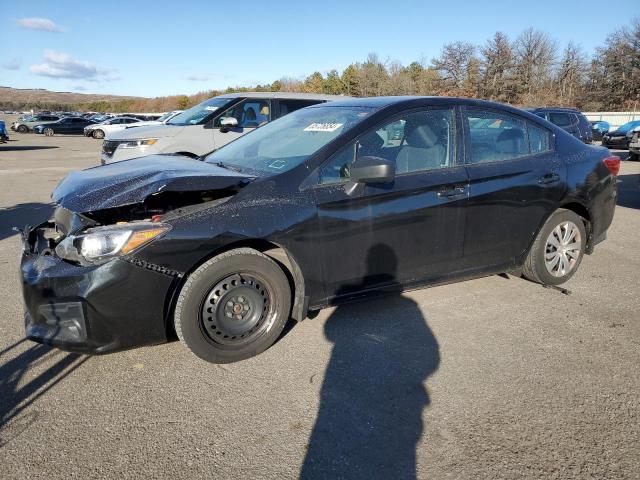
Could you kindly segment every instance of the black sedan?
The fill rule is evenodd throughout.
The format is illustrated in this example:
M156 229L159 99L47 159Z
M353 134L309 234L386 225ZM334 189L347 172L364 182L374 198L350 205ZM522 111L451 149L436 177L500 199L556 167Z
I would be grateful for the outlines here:
M631 139L633 130L640 125L640 119L635 121L631 121L626 123L614 130L610 131L603 135L602 140L602 145L609 148L628 149Z
M26 335L33 340L80 352L103 353L166 341L176 334L197 356L212 362L233 362L264 352L278 337L289 319L304 320L310 311L357 298L520 269L527 279L544 284L559 285L575 274L584 256L605 238L614 213L619 158L611 156L605 148L589 146L538 116L502 104L466 99L416 97L386 97L351 100L301 109L262 127L200 160L177 155L155 155L70 173L54 191L55 218L25 232L21 273L26 312Z
M43 134L47 136L52 136L55 134L83 134L85 127L94 123L94 121L80 117L66 117L54 122L34 127L34 133Z

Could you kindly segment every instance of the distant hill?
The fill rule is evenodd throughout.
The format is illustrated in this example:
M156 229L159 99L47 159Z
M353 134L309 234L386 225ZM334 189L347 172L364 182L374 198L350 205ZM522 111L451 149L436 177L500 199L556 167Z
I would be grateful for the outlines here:
M37 106L38 105L70 105L87 104L97 102L118 102L124 100L141 100L143 97L139 97L95 94L87 94L71 92L58 92L41 89L22 89L0 86L0 108L12 108L25 107L29 105Z

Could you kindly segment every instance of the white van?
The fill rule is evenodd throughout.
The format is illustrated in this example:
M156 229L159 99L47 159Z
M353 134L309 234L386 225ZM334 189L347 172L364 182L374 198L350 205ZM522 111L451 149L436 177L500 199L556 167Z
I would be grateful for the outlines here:
M196 158L217 149L262 125L298 109L320 103L348 98L343 96L279 92L245 92L218 96L205 101L175 116L163 125L143 126L117 131L105 138L101 156L102 164L154 154L165 153L178 153Z

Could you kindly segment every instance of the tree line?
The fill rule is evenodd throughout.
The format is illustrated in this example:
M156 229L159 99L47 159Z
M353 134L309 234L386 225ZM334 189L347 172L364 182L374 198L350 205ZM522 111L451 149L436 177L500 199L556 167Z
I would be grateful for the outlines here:
M399 61L382 60L372 52L365 61L353 63L340 72L334 69L327 73L315 72L303 79L284 77L269 84L250 87L231 87L224 90L210 90L191 95L95 102L73 105L75 109L112 112L163 111L187 108L215 95L246 91L279 91L321 93L361 97L385 95L423 95L454 96L489 99L518 106L570 106L586 111L616 111L635 110L640 99L640 20L636 19L627 26L610 33L602 45L589 54L571 41L561 49L555 40L545 32L529 28L513 39L498 31L482 45L476 45L461 40L443 45L439 56L428 61L423 59L403 66Z

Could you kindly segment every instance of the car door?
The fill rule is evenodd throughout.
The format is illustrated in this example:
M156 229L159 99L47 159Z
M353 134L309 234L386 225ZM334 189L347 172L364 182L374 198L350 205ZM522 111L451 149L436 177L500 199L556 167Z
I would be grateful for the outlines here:
M79 118L73 118L72 117L71 122L69 129L66 133L74 133L72 134L82 133L84 128L85 127L87 123L83 119Z
M456 271L462 254L467 178L466 169L459 163L456 111L453 107L414 110L398 115L360 136L329 159L320 169L319 182L315 189L318 217L319 233L316 237L316 251L321 260L327 296L332 297L386 285L408 284L430 278L442 278ZM389 184L360 185L352 191L349 181L349 168L354 159L363 156L379 157L396 162L395 180Z
M68 133L71 127L71 118L63 118L60 122L56 124L54 131L57 133L65 134Z
M264 124L268 123L271 119L271 103L270 99L264 99L248 98L236 104L215 119L214 124L214 139L215 149L220 148L230 142ZM230 117L235 118L237 122L237 126L233 128L223 128L221 123L224 119Z
M553 134L541 124L504 111L465 106L463 116L464 120L466 164L469 180L469 193L463 251L463 262L465 269L492 269L513 266L528 248L539 226L556 208L565 190L566 170L555 151Z

